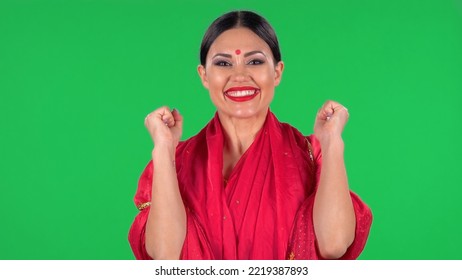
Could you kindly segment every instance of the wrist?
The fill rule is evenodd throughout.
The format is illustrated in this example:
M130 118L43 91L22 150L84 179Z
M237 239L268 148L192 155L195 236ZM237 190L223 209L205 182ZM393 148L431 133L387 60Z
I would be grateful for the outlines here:
M342 138L340 137L329 137L321 140L320 141L321 148L323 155L330 151L334 151L337 153L341 152L343 155L344 147L344 143Z
M155 162L159 160L165 161L164 160L170 161L174 161L175 157L175 148L171 145L156 145L152 151L152 158L154 162Z

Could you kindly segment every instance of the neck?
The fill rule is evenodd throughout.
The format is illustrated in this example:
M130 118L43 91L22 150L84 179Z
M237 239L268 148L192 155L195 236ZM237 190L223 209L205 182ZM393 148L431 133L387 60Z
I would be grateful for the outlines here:
M253 118L236 118L224 116L222 114L218 113L224 134L224 144L223 148L224 168L223 172L225 177L227 178L233 168L242 155L243 155L253 142L257 134L261 129L266 119L268 113L267 111L264 115L252 117Z
M265 121L268 112L262 115L249 118L240 118L226 117L219 113L219 117L221 124L223 128L225 141L224 145L224 149L229 151L233 154L237 154L242 155L248 148L252 144L254 139L257 134L261 129Z

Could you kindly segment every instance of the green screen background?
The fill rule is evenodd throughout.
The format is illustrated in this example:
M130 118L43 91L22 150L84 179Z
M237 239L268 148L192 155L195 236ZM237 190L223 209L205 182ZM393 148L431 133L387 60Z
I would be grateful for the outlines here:
M279 37L285 68L282 84L278 87L272 109L281 121L289 122L306 134L311 134L315 113L326 99L336 100L348 107L351 116L344 133L350 187L372 208L374 220L369 239L361 259L462 259L462 173L460 161L462 157L462 2L457 0L319 1L144 1L137 0L62 1L0 0L0 259L134 259L127 240L128 230L137 211L132 201L139 175L150 158L152 143L143 125L145 115L162 104L178 108L185 117L184 140L195 134L213 117L214 108L196 73L199 46L205 29L218 15L233 9L249 9L259 12L271 22Z

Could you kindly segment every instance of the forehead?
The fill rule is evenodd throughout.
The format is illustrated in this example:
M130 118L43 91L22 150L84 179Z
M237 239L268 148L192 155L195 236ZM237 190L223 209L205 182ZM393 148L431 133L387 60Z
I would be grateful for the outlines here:
M238 27L240 28L236 28L230 29L220 34L212 44L209 51L210 53L219 52L233 52L237 49L243 50L243 52L256 50L260 50L266 52L270 51L269 47L263 39L262 39L252 31L247 28Z

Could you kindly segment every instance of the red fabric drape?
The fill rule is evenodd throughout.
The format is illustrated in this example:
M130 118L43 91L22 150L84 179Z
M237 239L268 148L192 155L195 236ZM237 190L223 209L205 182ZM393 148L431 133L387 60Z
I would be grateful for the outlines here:
M321 169L322 157L319 143L314 136L305 137L299 131L287 124L280 123L270 111L264 125L249 148L235 166L225 187L222 174L223 164L223 131L217 114L199 134L179 144L176 153L176 159L178 180L187 215L187 232L181 256L182 259L319 259L312 219L313 202ZM356 216L356 234L354 243L350 246L343 259L356 259L365 246L372 219L370 210L353 192L351 194ZM145 226L149 208L145 208L136 216L129 233L129 242L137 259L150 259L145 249ZM140 178L137 192L134 199L136 205L151 201L151 186L154 166L150 161Z

